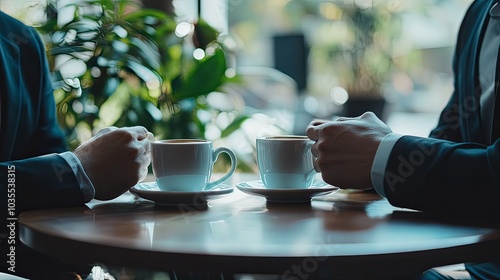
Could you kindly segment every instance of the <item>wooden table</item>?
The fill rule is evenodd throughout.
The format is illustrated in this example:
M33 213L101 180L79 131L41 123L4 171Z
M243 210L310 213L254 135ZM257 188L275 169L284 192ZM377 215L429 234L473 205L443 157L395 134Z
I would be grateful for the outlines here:
M314 198L311 204L293 205L279 204L267 204L264 198L245 194L236 189L231 195L211 201L207 209L158 207L149 201L137 198L129 192L110 202L91 202L87 207L26 212L20 215L20 239L28 246L45 253L80 262L98 262L116 265L164 270L259 274L281 274L283 279L305 279L309 277L336 279L379 279L419 272L432 267L472 260L486 260L497 254L500 243L500 230L488 227L453 223L431 218L422 213L393 207L385 200L372 193L341 191L324 197Z

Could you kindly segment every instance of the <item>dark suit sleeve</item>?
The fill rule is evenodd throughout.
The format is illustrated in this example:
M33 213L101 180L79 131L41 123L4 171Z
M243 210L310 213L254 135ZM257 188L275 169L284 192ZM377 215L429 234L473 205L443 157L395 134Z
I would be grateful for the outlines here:
M2 208L5 214L9 214L8 208L15 208L15 214L28 210L76 206L83 205L84 198L82 193L79 188L73 172L64 159L56 154L51 154L43 156L30 158L29 159L0 163L0 178L1 182L5 182L1 189L4 205Z
M500 196L500 140L489 146L472 143L456 143L448 141L429 138L422 138L410 136L404 136L398 140L391 153L386 170L384 186L386 196L393 205L446 215L455 214L489 214L500 213L500 204L498 200Z

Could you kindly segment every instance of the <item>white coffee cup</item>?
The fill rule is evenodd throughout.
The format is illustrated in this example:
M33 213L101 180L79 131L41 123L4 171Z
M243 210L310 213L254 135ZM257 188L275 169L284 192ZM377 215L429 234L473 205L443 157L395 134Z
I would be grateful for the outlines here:
M315 143L306 136L285 135L281 136L269 136L256 138L257 162L261 179L265 187L269 189L304 189L310 187L313 181L316 172L313 165L313 157L311 151L311 147Z
M222 183L230 178L233 174L236 168L236 155L229 147L221 147L213 148L213 143L207 140L191 139L171 139L151 142L152 168L159 188L163 191L192 192L208 190ZM210 182L214 163L215 163L220 153L225 153L229 155L231 162L231 166L228 172L224 176L217 180Z

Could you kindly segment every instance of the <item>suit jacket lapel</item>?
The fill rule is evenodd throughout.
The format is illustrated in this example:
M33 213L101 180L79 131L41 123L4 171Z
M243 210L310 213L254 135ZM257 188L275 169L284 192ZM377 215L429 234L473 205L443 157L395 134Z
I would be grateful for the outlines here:
M1 110L0 153L0 160L5 161L10 159L16 138L21 111L21 100L23 96L23 90L21 80L19 49L12 41L4 37L0 33L0 66L4 81L3 85L0 86Z
M493 143L500 138L500 83L500 48L498 49L497 58L496 71L495 75L494 94L495 95L494 102L493 121L492 126L491 139L491 143ZM500 3L496 4L500 6Z
M469 61L466 65L472 66L474 70L474 78L473 83L470 83L464 92L465 97L463 107L466 115L464 115L466 128L463 131L463 140L480 143L485 143L482 131L480 108L480 93L481 95L479 77L479 58L482 41L488 24L488 15L494 1L489 1L488 5L484 5L484 7L478 15L474 30L471 34L470 43L470 52ZM470 98L473 97L474 104L471 105ZM475 108L474 113L469 111L471 108ZM462 69L461 71L467 71L467 69Z
M500 49L499 50L497 58L497 63L495 79L495 85L494 89L495 93L495 98L494 113L492 129L492 143L493 143L498 139L500 139L500 98L499 94L500 86Z

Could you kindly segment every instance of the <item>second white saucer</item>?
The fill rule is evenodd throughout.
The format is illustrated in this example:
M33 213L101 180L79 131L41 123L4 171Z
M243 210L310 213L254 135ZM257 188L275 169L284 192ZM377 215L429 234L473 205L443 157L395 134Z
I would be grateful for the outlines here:
M254 195L265 197L268 202L281 203L303 203L310 202L313 197L332 193L338 190L338 187L333 186L321 181L314 181L310 187L306 189L267 189L263 184L261 180L253 180L251 181L243 182L236 184L236 188L243 192Z

